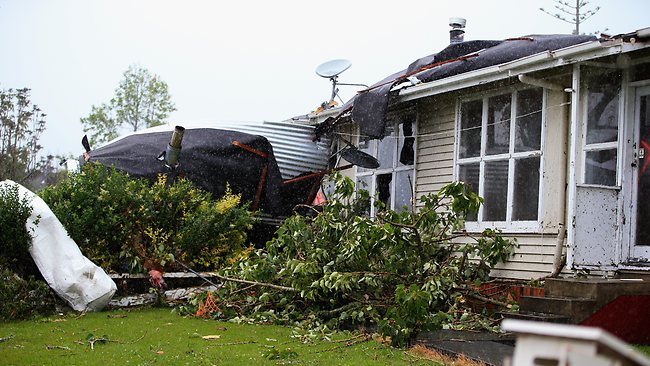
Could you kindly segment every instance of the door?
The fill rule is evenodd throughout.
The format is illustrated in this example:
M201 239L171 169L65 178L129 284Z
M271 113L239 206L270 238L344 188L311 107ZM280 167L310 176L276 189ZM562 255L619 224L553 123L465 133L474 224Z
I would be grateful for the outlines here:
M631 221L630 234L630 262L650 264L650 86L636 88L634 105L633 146L634 152L631 168L631 194L630 217Z

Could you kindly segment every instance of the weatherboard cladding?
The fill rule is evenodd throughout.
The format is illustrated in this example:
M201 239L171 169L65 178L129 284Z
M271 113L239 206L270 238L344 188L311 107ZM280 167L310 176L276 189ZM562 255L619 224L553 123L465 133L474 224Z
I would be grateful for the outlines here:
M457 95L441 95L420 100L418 108L419 134L417 143L418 151L416 171L415 189L417 198L436 191L454 180L453 168L454 164L454 156L455 116ZM493 276L505 278L538 278L552 273L555 247L558 238L553 232L536 234L505 234L505 238L516 239L519 245L514 254L507 263L498 265L492 272Z

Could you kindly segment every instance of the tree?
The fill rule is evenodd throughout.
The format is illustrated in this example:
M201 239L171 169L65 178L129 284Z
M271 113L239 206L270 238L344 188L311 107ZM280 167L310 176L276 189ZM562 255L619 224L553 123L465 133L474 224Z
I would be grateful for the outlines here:
M11 179L23 184L33 173L39 169L39 162L36 156L42 147L38 142L41 135L45 128L45 115L37 105L32 104L29 98L30 88L0 90L0 180Z
M170 113L176 110L169 94L167 84L156 75L152 75L147 69L132 65L123 73L123 78L115 91L115 96L107 103L103 103L99 106L93 106L90 114L86 118L81 118L81 122L84 127L84 132L91 132L90 144L106 142L118 136L119 130L125 128L134 131L163 124Z
M575 6L571 5L568 1L554 0L557 4L553 6L560 12L558 13L552 13L540 7L540 10L551 16L575 26L573 34L577 35L580 34L580 24L582 23L595 14L600 10L600 5L592 9L584 9L590 3L585 0L575 0Z

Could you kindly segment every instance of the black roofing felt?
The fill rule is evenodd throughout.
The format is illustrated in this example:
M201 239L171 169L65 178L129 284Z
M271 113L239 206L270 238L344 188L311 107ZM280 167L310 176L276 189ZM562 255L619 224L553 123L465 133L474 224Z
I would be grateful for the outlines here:
M240 132L207 128L200 129L185 129L178 167L172 170L156 158L167 148L172 132L156 132L131 135L90 152L91 160L126 172L132 176L155 180L159 174L168 175L168 182L177 177L186 177L199 187L213 194L214 198L221 197L229 184L234 193L240 193L244 202L254 201L265 163L268 167L260 202L260 208L264 213L283 216L289 214L294 205L305 202L310 189L305 189L301 192L293 186L285 188L271 145L265 137ZM268 155L267 159L232 144L234 140Z
M500 41L488 40L469 41L451 44L438 53L421 58L410 64L408 68L390 76L361 92L351 101L344 105L343 112L335 120L352 109L352 121L360 126L360 135L375 139L383 138L385 130L385 121L390 91L393 86L402 82L407 81L407 77L413 76L422 82L428 82L438 80L476 70L509 62L546 51L552 51L578 44L597 40L595 36L581 35L532 35L519 38ZM323 122L317 133L323 133L332 124L332 120Z

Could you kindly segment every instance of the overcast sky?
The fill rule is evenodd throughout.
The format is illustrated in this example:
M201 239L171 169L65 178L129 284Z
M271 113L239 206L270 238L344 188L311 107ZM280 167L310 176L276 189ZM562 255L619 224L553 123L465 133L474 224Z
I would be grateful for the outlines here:
M390 0L278 0L274 1L130 0L0 0L0 89L31 87L31 100L48 114L45 132L41 140L45 154L81 153L80 139L84 135L79 119L90 112L91 106L108 102L128 66L134 64L147 68L168 83L171 96L178 110L168 118L171 124L196 123L215 121L278 121L310 112L330 96L330 82L316 75L313 70L321 63L336 58L350 59L353 66L340 77L341 82L371 84L405 67L417 58L437 52L448 44L448 17L467 18L466 39L501 39L533 34L570 33L572 26L542 13L540 7L553 8L554 0ZM610 34L625 33L650 26L650 0L591 0L588 9L600 6L601 10L584 24L583 31L588 33L609 29ZM341 94L346 101L355 93L355 87L341 87Z

